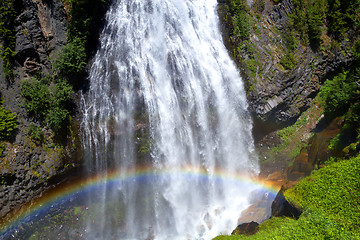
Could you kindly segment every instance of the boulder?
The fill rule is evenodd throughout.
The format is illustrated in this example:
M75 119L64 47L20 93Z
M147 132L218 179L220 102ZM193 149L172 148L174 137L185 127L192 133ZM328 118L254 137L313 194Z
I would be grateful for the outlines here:
M253 221L248 223L243 223L239 225L238 226L232 233L232 235L241 235L239 234L247 235L251 235L256 233L258 229L259 224L256 222Z
M283 217L281 216L288 217L298 219L302 212L302 210L297 207L293 204L287 201L284 196L284 190L285 189L281 188L278 193L273 202L271 206L271 216L274 217Z

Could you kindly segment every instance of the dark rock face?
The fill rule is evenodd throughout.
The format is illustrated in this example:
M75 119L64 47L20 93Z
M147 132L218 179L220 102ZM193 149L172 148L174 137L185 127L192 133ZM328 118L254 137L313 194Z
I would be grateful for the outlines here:
M248 94L250 105L250 110L259 118L265 121L274 121L280 124L287 124L299 117L302 112L307 109L318 92L321 84L324 80L335 72L341 67L351 63L351 56L342 54L340 49L322 52L313 52L311 48L307 47L298 46L295 57L298 61L297 65L291 70L284 70L279 64L279 60L286 53L277 52L273 49L286 49L282 35L287 33L282 32L289 24L289 20L288 15L294 10L291 2L287 0L278 5L272 7L268 1L267 8L263 14L265 15L258 24L260 35L253 33L251 40L260 56L264 56L264 60L258 59L262 67L262 71L259 70L255 77L256 85ZM266 26L265 28L260 26Z
M275 123L280 128L287 125L291 125L311 104L314 98L317 94L323 81L331 76L343 66L351 65L352 60L351 55L344 50L348 42L342 42L338 49L331 49L327 45L323 51L315 51L309 47L302 45L298 38L298 45L294 52L294 57L297 62L294 68L290 70L286 70L279 62L289 51L286 45L285 35L288 34L287 30L290 23L289 15L294 11L294 6L290 0L284 0L275 6L272 0L264 0L265 4L263 12L258 14L252 12L252 16L254 24L250 33L250 39L249 39L251 51L241 51L240 56L234 56L239 64L248 89L249 109L259 121ZM224 41L230 52L239 46L232 46L228 38L236 37L232 32L233 25L230 18L226 13L225 0L219 0L219 12L222 23L221 27L223 32ZM252 70L249 68L249 59L253 60Z
M279 217L283 216L298 219L302 212L302 211L292 204L287 201L284 196L284 189L280 189L271 206L271 216L275 217Z
M21 81L30 78L37 72L47 74L51 73L51 66L50 59L66 44L67 38L66 31L67 17L62 0L20 0L16 2L18 7L18 15L15 22L16 39L15 74L15 80L8 82L0 70L0 82L1 96L4 101L5 108L10 110L16 114L19 124L15 138L3 143L6 149L0 160L0 222L5 221L7 216L14 210L19 208L26 203L38 197L46 190L57 184L74 169L79 165L75 156L75 150L70 139L67 146L63 147L55 146L52 139L52 133L46 128L41 129L46 137L42 144L36 144L29 138L27 131L30 121L24 108L20 94Z
M238 226L232 233L232 235L236 234L237 235L243 234L244 235L251 235L256 233L258 229L259 224L255 222L251 222L249 223L245 223L238 225Z
M66 30L67 16L62 1L57 0L49 1L35 0L33 1L23 0L21 6L22 4L21 14L16 19L15 25L16 37L16 46L15 50L17 54L16 57L17 62L23 69L24 77L31 76L36 71L42 71L49 74L50 68L49 57L53 56L59 48L65 44L67 39Z

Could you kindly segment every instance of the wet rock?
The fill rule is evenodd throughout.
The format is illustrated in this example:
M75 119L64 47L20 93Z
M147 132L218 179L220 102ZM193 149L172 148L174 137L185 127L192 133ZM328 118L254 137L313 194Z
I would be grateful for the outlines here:
M276 195L268 191L260 190L256 190L251 193L249 198L249 202L251 205L241 213L241 217L238 219L238 223L245 223L255 221L253 222L261 223L270 218L271 216L271 205Z
M278 193L273 202L271 206L271 216L278 217L284 216L293 218L298 219L302 212L301 209L298 208L293 204L287 201L284 196L284 190L282 187Z
M256 222L252 221L252 222L240 224L232 233L232 235L242 235L240 234L247 235L251 235L256 233L258 229L259 224Z

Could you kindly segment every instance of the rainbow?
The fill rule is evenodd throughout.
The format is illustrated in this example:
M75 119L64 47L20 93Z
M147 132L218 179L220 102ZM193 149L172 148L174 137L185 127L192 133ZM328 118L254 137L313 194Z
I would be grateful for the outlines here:
M126 182L144 180L149 180L162 177L179 177L189 179L200 178L206 180L224 181L239 184L239 183L254 186L254 188L263 190L273 194L277 193L280 187L272 182L268 182L264 180L239 173L227 171L223 169L218 169L211 174L204 169L200 169L196 167L189 166L185 166L180 169L168 169L155 172L153 167L149 166L142 166L125 173L118 170L95 176L88 178L84 178L76 181L63 184L61 187L53 189L40 198L35 202L23 207L23 209L13 216L7 218L5 222L0 222L0 237L14 229L19 225L38 213L49 210L52 206L66 201L72 197L83 192L90 191L106 184L112 184L122 182Z

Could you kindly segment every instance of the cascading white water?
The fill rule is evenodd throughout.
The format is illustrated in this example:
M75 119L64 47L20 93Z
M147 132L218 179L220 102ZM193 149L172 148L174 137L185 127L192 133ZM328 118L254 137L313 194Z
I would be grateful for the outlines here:
M241 212L247 205L247 197L252 188L244 184L230 184L225 181L226 175L251 175L258 171L256 157L252 156L254 148L251 133L252 123L248 113L245 93L239 73L223 45L219 25L216 0L116 0L107 14L107 23L100 38L101 43L90 72L90 88L83 95L83 143L90 174L104 173L116 170L119 179L141 168L151 172L150 177L136 178L111 184L106 184L94 195L89 195L90 203L96 202L100 206L96 214L99 221L95 224L89 221L87 229L87 239L210 239L220 233L226 233L235 228ZM203 174L184 174L184 168ZM219 169L225 175L218 177Z

